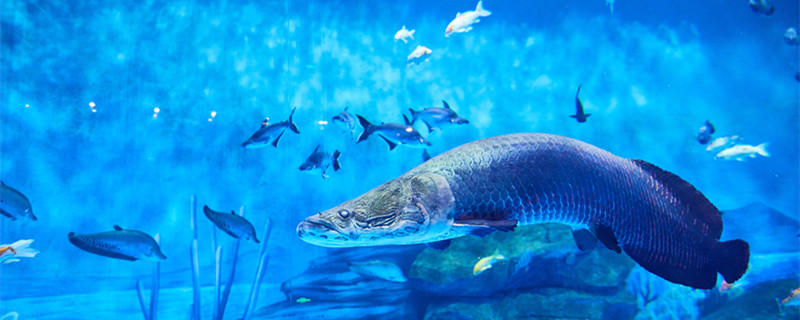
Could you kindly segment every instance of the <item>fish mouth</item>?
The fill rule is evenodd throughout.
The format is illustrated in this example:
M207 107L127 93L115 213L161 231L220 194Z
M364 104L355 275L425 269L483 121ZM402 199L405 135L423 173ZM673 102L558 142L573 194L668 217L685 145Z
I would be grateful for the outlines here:
M297 228L297 233L300 238L304 238L304 236L308 235L316 237L320 237L327 238L326 234L340 234L340 232L331 224L323 220L317 219L306 219L299 224Z

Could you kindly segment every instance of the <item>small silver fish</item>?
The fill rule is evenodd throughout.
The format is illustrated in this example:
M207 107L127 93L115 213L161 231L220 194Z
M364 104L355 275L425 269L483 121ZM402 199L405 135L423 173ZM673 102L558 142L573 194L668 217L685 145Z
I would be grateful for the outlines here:
M419 132L410 126L397 123L382 124L378 125L373 125L360 115L356 115L361 125L364 129L357 141L357 144L365 140L371 135L376 133L387 142L391 151L399 144L411 147L421 147L432 146L431 142L421 136Z
M113 231L104 232L84 235L79 235L73 232L68 233L68 239L72 244L85 251L95 254L107 257L131 261L143 259L158 260L163 260L167 257L162 253L158 244L152 237L147 234L140 231L132 230L124 230L116 224Z
M355 118L347 111L349 107L345 107L345 109L337 115L332 118L332 122L342 129L343 131L347 131L351 133L351 138L355 138L355 133L356 125Z
M707 146L705 151L710 152L716 149L723 147L729 147L733 145L741 139L738 135L733 135L729 136L719 137L713 140Z
M767 0L749 0L749 6L753 12L761 14L768 16L773 14L775 10L775 6Z
M287 128L294 132L299 134L299 131L295 123L293 122L292 117L296 108L293 108L287 121L283 121L275 124L269 125L267 119L264 120L260 129L255 132L249 139L242 143L242 148L260 148L271 144L276 148L280 138Z
M311 173L317 171L321 171L322 177L327 179L326 171L328 167L332 165L335 171L338 171L341 167L338 159L341 154L338 150L335 150L333 154L324 151L320 151L320 146L318 145L312 153L299 168L299 170Z
M715 159L722 159L729 160L733 159L739 161L743 161L746 157L755 158L757 154L766 157L770 157L770 154L765 150L769 143L763 143L757 146L745 145L735 145L729 148L723 150L718 153L715 157Z
M419 64L424 61L427 61L429 57L432 53L432 50L424 46L419 45L407 56L407 68L414 64Z
M429 132L431 132L435 129L441 129L442 126L453 124L467 124L470 122L466 119L458 116L456 112L452 110L447 102L443 100L443 108L432 107L417 111L410 109L409 110L411 114L411 121L406 120L406 125L410 126L417 122L417 120L421 120L427 127Z
M37 218L33 213L31 205L27 197L17 190L6 185L0 180L0 214L4 215L12 220L23 219L27 218L36 222Z
M407 280L399 266L390 262L379 260L372 260L374 261L360 262L352 262L348 264L349 269L352 271L362 275L373 277L395 282L406 282Z
M203 209L205 216L223 231L237 239L250 240L252 239L255 243L259 243L259 241L256 237L255 229L251 223L243 217L235 214L232 210L230 214L222 212L217 212L212 210L206 205Z

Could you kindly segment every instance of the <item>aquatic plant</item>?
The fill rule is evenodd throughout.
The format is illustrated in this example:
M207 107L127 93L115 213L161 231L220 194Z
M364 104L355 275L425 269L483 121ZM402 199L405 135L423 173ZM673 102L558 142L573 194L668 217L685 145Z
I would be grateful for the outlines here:
M250 297L245 307L245 311L242 320L249 320L254 310L258 295L258 290L269 259L267 249L268 240L271 230L271 220L267 219L265 223L265 230L261 250L259 256L259 263L252 286L251 285Z
M199 279L198 245L197 236L196 208L197 206L196 195L191 195L191 202L190 221L193 237L190 248L190 259L192 267L193 298L192 311L192 319L201 319L201 295Z
M143 315L145 320L155 320L157 317L157 309L159 292L160 286L159 287L160 279L160 261L156 261L154 265L151 288L151 297L149 311L146 305L141 280L137 280L137 295ZM154 238L156 242L160 244L160 235L156 234Z

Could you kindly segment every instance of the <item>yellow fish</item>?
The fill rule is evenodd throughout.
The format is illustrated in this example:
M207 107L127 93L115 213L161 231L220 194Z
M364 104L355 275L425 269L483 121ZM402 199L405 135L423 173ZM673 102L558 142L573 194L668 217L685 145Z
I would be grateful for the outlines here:
M500 260L505 260L504 256L497 253L480 259L474 266L473 271L473 275L477 275L488 269L492 268L494 263Z

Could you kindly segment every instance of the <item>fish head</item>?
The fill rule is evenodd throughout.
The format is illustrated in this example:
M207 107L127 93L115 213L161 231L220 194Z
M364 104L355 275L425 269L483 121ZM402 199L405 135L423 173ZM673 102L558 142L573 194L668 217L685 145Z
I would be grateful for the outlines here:
M167 259L167 257L161 252L160 248L157 243L153 242L152 246L143 250L143 256L151 260L158 261Z
M466 119L461 117L456 116L458 117L455 117L451 118L450 122L454 124L467 124L470 122Z
M309 217L298 225L297 234L303 240L312 244L328 247L347 247L428 243L442 239L450 232L454 217L454 199L448 183L441 175L430 173L423 173L418 175L404 176L387 182L355 199L343 203L335 207Z
M311 171L320 168L320 164L319 163L314 161L306 160L304 163L299 166L299 170L302 171Z

